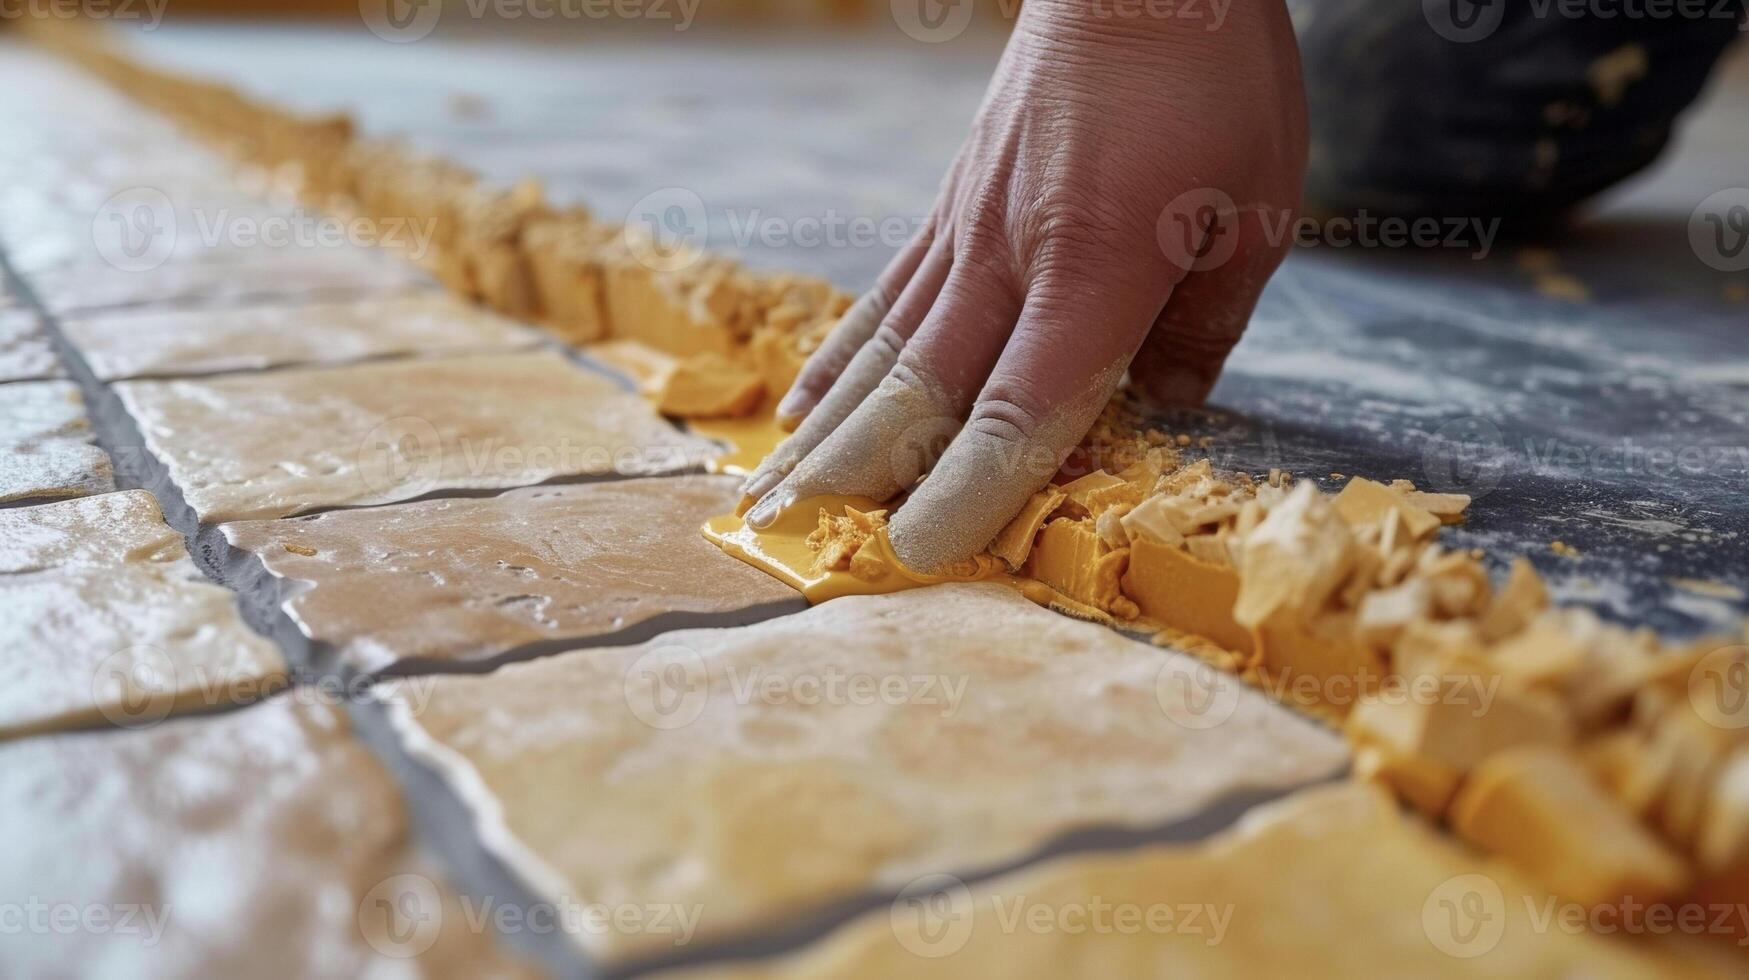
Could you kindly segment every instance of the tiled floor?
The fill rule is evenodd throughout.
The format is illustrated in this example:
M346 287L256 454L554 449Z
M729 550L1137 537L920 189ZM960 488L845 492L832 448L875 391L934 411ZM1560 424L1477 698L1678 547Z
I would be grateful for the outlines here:
M25 503L0 511L0 610L8 659L0 674L0 826L17 845L0 857L0 896L31 896L32 925L0 935L0 959L24 975L492 975L626 973L645 965L720 969L732 954L754 974L1246 975L1290 968L1346 976L1402 964L1419 975L1579 971L1653 976L1672 963L1593 935L1526 936L1517 917L1504 941L1482 950L1428 916L1457 880L1476 875L1516 901L1525 887L1338 778L1347 760L1337 736L1228 681L1209 688L1198 662L980 587L941 587L804 609L795 595L708 548L694 532L702 516L729 506L732 484L690 473L707 447L553 343L436 298L411 267L343 245L252 248L185 233L208 222L284 218L298 206L261 196L211 155L68 67L6 40L3 84L40 95L0 106L0 125L19 150L0 162L0 248L73 380L0 382L0 396L30 411L0 413L0 489ZM1223 937L1187 929L1052 929L1064 913L1113 900L1126 909L1210 907ZM988 926L1014 892L1055 916L1042 927ZM1290 794L1229 838L1213 838L1254 802Z

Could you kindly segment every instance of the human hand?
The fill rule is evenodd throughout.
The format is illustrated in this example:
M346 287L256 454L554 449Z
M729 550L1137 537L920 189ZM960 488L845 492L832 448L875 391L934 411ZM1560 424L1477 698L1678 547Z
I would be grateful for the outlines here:
M1305 108L1293 31L1281 0L1233 5L1219 29L1169 16L1121 17L1119 5L1028 0L976 119L925 225L812 356L779 408L780 420L800 427L745 483L750 525L763 528L794 501L830 492L889 500L929 474L889 525L894 552L909 567L928 572L981 550L1055 472L1088 430L1128 372L1135 387L1163 405L1201 404L1288 245L1306 159Z

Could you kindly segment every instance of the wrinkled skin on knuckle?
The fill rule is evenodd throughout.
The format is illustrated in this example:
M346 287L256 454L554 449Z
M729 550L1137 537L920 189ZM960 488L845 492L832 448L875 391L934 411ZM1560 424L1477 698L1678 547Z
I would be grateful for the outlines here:
M1042 416L1040 412L1024 406L1012 397L1004 397L1002 392L987 395L979 401L967 422L966 431L975 433L990 446L1018 453L1030 448L1039 429Z

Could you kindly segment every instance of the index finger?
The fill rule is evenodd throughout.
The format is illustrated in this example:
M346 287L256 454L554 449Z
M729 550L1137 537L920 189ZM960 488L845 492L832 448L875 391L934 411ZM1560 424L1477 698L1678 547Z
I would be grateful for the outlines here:
M895 513L889 528L895 554L909 567L928 573L982 551L1036 491L1043 487L1091 427L1121 383L1127 368L1171 291L1170 281L1121 287L1095 283L1084 277L1056 277L1039 283L1029 292L1015 329L964 426L910 499Z

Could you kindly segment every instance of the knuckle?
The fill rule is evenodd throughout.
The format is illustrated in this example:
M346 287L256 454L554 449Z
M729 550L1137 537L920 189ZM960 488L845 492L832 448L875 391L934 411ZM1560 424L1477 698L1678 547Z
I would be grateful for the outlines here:
M905 338L893 325L889 319L878 326L869 341L870 349L888 359L897 359L906 346Z
M1007 208L1000 189L990 184L983 184L963 201L960 207L954 240L954 259L956 267L966 264L975 265L999 265L1005 263L1012 252L1006 214Z
M884 397L903 399L905 404L916 404L919 397L932 397L939 387L933 382L933 372L927 364L920 363L920 358L908 352L901 355L882 385Z
M1036 407L1027 404L1028 399L1016 392L996 390L989 393L975 405L967 424L967 429L1004 448L1022 448L1031 443L1040 429L1042 414Z
M1124 202L1145 200L1147 196L1141 187L1118 186L1108 195L1089 195L1077 193L1051 195L1033 207L1028 224L1035 230L1041 245L1065 246L1120 251L1139 236L1152 234L1152 220Z

